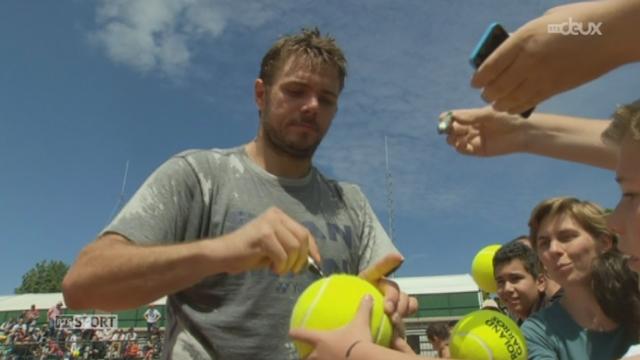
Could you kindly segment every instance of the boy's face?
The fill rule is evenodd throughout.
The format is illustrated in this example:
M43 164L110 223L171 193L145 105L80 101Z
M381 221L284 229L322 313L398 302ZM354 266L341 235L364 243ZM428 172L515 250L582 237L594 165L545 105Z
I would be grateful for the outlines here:
M526 319L530 314L532 307L539 301L539 297L543 296L545 288L544 276L539 276L536 280L526 269L520 259L514 259L507 263L499 266L494 269L494 273L497 284L497 295L507 307L509 311L521 319Z
M438 337L436 336L432 336L434 337L428 337L428 340L432 346L433 349L437 351L438 349L439 351L444 344L444 341Z

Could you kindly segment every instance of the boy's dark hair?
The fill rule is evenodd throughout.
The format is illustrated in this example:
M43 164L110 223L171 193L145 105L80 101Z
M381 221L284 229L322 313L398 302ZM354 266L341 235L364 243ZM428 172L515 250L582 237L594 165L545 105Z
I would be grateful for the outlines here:
M494 256L493 261L493 265L494 269L500 266L507 264L516 259L521 261L525 270L535 278L537 278L541 273L541 267L540 262L534 250L520 242L519 239L515 239L500 247Z
M438 338L442 340L448 340L450 336L450 333L448 325L444 323L432 323L428 325L426 330L427 338L432 341L434 338Z
M519 242L530 247L532 247L530 240L528 235L519 235L519 236L510 241L511 242Z

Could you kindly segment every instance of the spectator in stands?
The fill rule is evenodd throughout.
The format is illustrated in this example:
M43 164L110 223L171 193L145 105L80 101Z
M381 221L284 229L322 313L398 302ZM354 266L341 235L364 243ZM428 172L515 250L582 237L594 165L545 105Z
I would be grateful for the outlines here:
M112 341L107 352L107 358L110 359L119 359L121 356L121 343L118 341Z
M150 336L151 344L153 348L153 352L156 354L161 354L162 352L163 341L162 340L162 335L160 331L158 331L157 334L153 334Z
M100 342L97 342L91 341L89 342L83 343L84 346L82 347L81 354L83 359L100 359L104 358L104 355L101 355L98 349Z
M494 275L497 285L497 294L502 303L506 306L510 314L515 317L519 325L527 318L540 309L545 307L558 298L546 296L546 278L542 271L540 262L534 250L517 239L503 245L496 253L493 259Z
M38 344L44 341L44 334L42 333L40 328L36 327L32 327L30 328L29 329L29 342Z
M37 309L36 308L35 304L32 304L29 310L26 310L23 315L24 318L28 328L35 327L39 318L40 314L39 310Z
M124 329L120 329L119 339L122 343L123 342L127 340L127 334Z
M59 346L58 342L52 339L50 339L48 343L49 347L47 351L46 352L47 354L52 355L57 358L62 358L60 357L64 356L64 352L60 346Z
M149 360L153 359L154 355L156 354L155 349L154 339L155 335L149 335L145 344L143 348L144 360Z
M91 329L83 329L81 332L80 338L83 342L85 341L89 341L92 339L95 332L95 330Z
M128 341L133 341L137 340L137 334L134 329L133 327L130 327L125 335L125 340Z
M17 323L14 324L11 330L11 332L16 333L19 331L21 331L26 334L27 328L27 326L25 322L23 316L19 317Z
M53 337L55 336L56 324L56 318L61 315L62 315L62 308L63 304L60 300L56 305L52 307L48 310L47 317L49 325L49 334L52 338Z
M79 331L73 331L67 339L67 343L69 351L73 358L75 358L79 357L80 353L80 342L79 342L81 338L79 333L77 332Z
M112 341L116 342L125 340L125 333L124 335L122 329L116 329L114 332L112 337L111 340Z
M94 338L98 341L107 341L111 340L115 330L112 328L106 328L104 329L98 329L94 334Z
M13 327L15 325L16 321L14 318L10 318L1 325L0 326L0 331L4 333L5 335L9 333Z
M144 315L143 315L147 323L147 333L151 333L153 328L157 328L157 324L161 317L161 313L155 308L154 304L150 304L148 309L145 311Z
M92 347L91 351L92 357L94 353L96 358L102 358L106 357L107 347L112 334L111 333L112 329L106 329L100 330L94 332L92 339L91 338Z
M142 353L140 350L139 346L136 341L128 341L126 347L125 353L124 355L124 359L136 359L142 357Z
M17 344L21 344L27 341L28 337L26 327L26 323L25 325L22 316L19 320L19 323L14 326L13 335L13 342Z
M450 330L447 324L443 323L432 323L428 325L426 332L428 340L432 346L435 351L437 351L437 358L450 358L449 344L450 334Z

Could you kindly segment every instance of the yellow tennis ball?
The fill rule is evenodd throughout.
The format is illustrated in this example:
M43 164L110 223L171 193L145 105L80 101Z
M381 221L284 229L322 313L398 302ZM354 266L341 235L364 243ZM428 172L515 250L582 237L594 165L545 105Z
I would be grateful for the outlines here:
M507 316L499 312L491 310L479 310L469 314L460 320L452 330L449 343L451 356L456 359L477 360L527 360L527 350L525 340L517 324Z
M473 260L471 268L471 273L474 280L481 289L486 292L492 293L497 291L497 285L494 277L493 258L495 254L501 246L497 244L495 245L490 245L483 248L477 253Z
M372 295L374 299L370 325L372 338L377 344L389 347L393 329L390 320L384 312L383 296L377 288L368 282L356 276L340 274L317 280L305 289L298 299L293 309L290 324L290 329L299 328L322 330L329 330L341 327L351 322L360 306L362 298L367 294ZM309 344L299 341L294 341L300 357L305 359L313 349Z

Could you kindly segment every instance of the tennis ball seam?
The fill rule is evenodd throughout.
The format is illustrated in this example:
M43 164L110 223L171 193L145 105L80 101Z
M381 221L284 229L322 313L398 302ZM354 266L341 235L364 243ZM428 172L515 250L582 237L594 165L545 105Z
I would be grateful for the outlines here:
M384 307L382 316L380 316L380 320L379 320L377 333L375 338L375 342L378 343L380 342L383 332L384 319L386 315L385 313L384 315ZM372 313L374 309L372 307Z
M315 309L315 308L322 297L332 279L333 278L329 277L323 283L321 287L314 298L310 306L308 307L306 312L300 325L302 328L306 327L307 323L308 320Z

